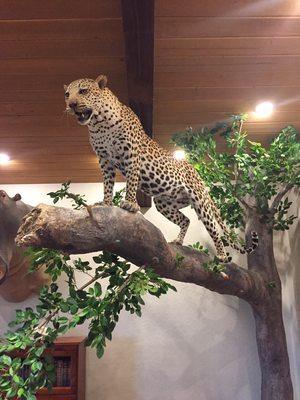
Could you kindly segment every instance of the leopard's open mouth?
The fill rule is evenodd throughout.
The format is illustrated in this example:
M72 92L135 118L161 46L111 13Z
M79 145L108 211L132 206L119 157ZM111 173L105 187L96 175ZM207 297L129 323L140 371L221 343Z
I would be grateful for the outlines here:
M87 124L89 121L92 115L92 110L91 108L87 108L80 112L79 111L75 111L75 114L79 123L83 125Z

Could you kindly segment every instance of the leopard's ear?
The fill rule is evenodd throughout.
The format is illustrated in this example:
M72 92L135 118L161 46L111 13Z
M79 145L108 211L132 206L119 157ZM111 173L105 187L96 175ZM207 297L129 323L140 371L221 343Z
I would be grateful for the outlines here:
M107 83L107 77L104 75L99 75L96 79L95 81L97 82L100 88L100 89L104 89L106 87Z
M65 83L63 86L64 88L65 93L66 92L68 87Z

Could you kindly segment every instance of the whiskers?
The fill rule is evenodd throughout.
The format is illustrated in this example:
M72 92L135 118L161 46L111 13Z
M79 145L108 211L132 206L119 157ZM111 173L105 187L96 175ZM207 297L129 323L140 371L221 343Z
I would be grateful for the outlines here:
M66 109L62 112L65 114L74 114L74 109L73 111L71 107L66 107Z
M74 115L74 112L68 107L62 111L61 119L66 119L69 126L70 121L69 117L71 116L69 115Z

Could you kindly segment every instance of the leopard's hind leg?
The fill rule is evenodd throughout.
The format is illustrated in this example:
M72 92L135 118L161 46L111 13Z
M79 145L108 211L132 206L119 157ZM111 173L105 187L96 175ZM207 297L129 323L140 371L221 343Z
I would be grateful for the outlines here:
M180 227L180 231L178 237L172 242L178 244L182 244L190 223L190 220L181 212L179 210L189 204L181 201L177 201L172 198L169 198L162 196L158 197L154 197L154 202L156 207L158 211L166 217L166 218Z
M196 212L199 218L203 223L213 241L217 251L217 256L221 261L226 262L231 261L226 251L219 231L217 222L214 216L214 214L210 204L210 199L208 194L207 194L201 198L197 195L192 195L191 197L192 205Z

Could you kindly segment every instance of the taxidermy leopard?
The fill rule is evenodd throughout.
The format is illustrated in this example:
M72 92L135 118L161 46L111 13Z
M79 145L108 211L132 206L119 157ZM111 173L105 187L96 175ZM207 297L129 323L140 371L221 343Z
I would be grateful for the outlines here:
M175 242L182 245L190 220L179 210L191 204L198 216L202 221L213 240L216 248L218 258L224 262L230 261L224 247L230 245L242 253L251 253L258 243L257 234L252 231L252 244L249 248L239 245L236 241L232 240L230 232L222 220L219 211L210 197L208 189L195 170L188 162L175 160L172 155L163 149L154 141L146 135L138 118L130 108L122 104L118 99L107 87L107 77L101 74L96 80L88 79L80 79L64 86L67 112L75 115L79 124L88 126L91 145L98 157L104 180L104 198L101 205L112 206L113 191L116 169L120 170L126 179L126 198L121 202L120 207L131 212L137 212L139 208L136 198L136 194L138 189L150 196L154 196L154 202L158 211L171 221L180 227L180 232ZM223 231L223 237L219 231L219 226Z

